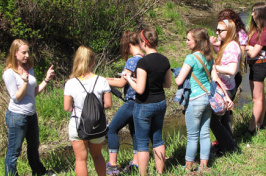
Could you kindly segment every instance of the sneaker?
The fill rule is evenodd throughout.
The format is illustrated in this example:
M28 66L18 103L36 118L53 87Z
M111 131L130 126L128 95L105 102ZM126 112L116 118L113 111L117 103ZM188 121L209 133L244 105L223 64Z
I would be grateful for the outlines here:
M249 130L249 129L245 129L247 130L242 133L243 135L247 135L254 136L256 132L256 129L255 129L252 131Z
M39 173L32 173L33 176L56 176L56 174L51 170L46 170L45 172Z
M211 173L211 169L207 167L201 167L200 164L197 168L197 171L202 174L204 174Z
M215 149L210 151L210 158L218 158L223 156L225 154L220 150L222 149L216 149L218 148Z
M56 176L56 174L52 171L47 171L46 174L48 176Z
M108 175L115 175L120 173L120 170L119 170L117 165L114 166L112 165L108 162L106 165L106 171Z
M123 172L126 173L130 174L131 173L138 173L138 165L133 164L132 160L130 163L130 164L123 169Z
M182 167L187 174L191 173L192 172L192 168L190 169L187 168L185 164L183 167L182 165Z

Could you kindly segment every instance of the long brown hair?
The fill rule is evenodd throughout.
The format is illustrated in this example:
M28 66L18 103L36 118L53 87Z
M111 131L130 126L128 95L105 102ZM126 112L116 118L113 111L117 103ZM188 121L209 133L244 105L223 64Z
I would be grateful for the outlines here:
M221 61L224 51L227 46L231 41L235 41L235 42L239 43L238 39L238 35L237 35L235 23L231 20L228 20L228 26L226 25L224 21L221 21L217 24L224 24L226 26L227 34L224 40L225 41L221 41L221 44L219 52L218 51L217 56L215 60L215 64L220 65Z
M139 35L135 32L129 31L125 31L122 36L121 40L120 41L120 49L121 57L125 59L125 61L127 61L129 56L130 49L129 44L135 45L133 46L139 45L138 36Z
M202 28L195 28L188 31L187 30L187 34L190 33L193 37L195 41L195 46L192 51L193 52L197 51L201 51L202 53L205 57L207 61L209 61L213 60L213 53L211 49L211 45L209 40L209 36L206 30Z
M12 43L10 47L6 62L6 66L4 70L11 68L11 69L17 73L19 72L17 70L18 66L18 62L15 55L18 50L19 50L20 46L25 45L29 46L28 42L22 39L15 39ZM33 59L30 56L27 63L27 65L29 69L33 67L34 65Z
M84 75L89 72L91 72L92 68L93 67L95 63L95 59L96 55L93 51L93 50L89 48L84 46L80 46L76 52L75 54L73 66L72 72L70 76L70 78L78 77Z
M256 23L253 17L252 18L250 24L249 41L247 42L249 42L253 34L257 31L258 31L258 34L256 39L259 40L261 36L264 27L265 29L266 25L266 4L262 2L253 4L252 11L254 10L255 17L256 19Z

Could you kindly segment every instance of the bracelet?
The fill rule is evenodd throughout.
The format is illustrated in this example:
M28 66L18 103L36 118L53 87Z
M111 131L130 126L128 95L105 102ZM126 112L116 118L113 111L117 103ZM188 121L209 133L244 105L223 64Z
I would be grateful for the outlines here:
M50 80L48 82L45 78L44 81L48 84Z

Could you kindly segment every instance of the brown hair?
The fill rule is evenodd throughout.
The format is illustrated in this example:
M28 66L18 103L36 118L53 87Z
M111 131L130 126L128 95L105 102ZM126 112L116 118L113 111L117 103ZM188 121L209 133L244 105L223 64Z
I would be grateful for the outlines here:
M148 44L149 47L154 48L158 45L158 37L157 33L155 29L151 27L146 27L148 28L143 29L142 34L143 32L143 35L150 45L150 47ZM139 39L142 43L144 40L141 36L141 32L139 35Z
M238 31L243 30L245 31L245 26L240 17L237 13L230 9L225 9L221 11L218 15L218 21L221 21L227 19L231 19L235 24L236 28L236 32L240 32Z
M125 59L127 62L129 55L130 50L129 52L130 47L129 49L129 44L131 44L135 46L139 44L138 38L138 34L135 32L129 31L125 31L122 36L122 37L120 41L120 49L121 57Z
M209 61L213 60L213 54L211 49L211 45L209 40L209 36L206 30L202 28L194 28L196 29L192 29L186 32L188 33L186 34L191 33L195 41L195 46L192 51L193 52L197 51L201 51L204 56L205 56L207 61Z
M94 53L92 49L89 48L84 46L80 46L76 52L75 54L73 66L72 72L70 76L70 78L78 77L83 75L91 71L91 70L95 63L96 54Z
M29 46L28 42L22 39L15 39L12 43L10 47L8 56L7 57L5 70L9 68L10 68L17 73L19 72L17 70L18 66L18 62L15 56L16 52L19 50L20 46L25 45ZM29 69L33 67L34 63L32 58L30 56L29 59L27 63L27 65Z
M219 52L218 51L217 56L215 60L215 62L218 66L221 62L221 60L225 49L228 44L232 41L237 41L235 42L239 43L238 39L238 35L237 35L235 23L231 20L228 20L228 26L223 22L225 21L221 21L217 24L221 23L225 25L226 26L227 34L224 40L225 41L221 41L221 44Z
M257 40L260 38L263 30L266 26L266 4L262 2L253 4L252 11L254 10L255 17L256 19L256 23L253 17L252 18L250 24L249 40L250 42L250 39L255 32L258 31Z

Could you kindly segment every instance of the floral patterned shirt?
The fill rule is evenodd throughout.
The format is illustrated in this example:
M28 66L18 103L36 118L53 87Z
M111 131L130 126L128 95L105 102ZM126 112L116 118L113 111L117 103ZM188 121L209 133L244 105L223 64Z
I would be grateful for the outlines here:
M242 28L238 33L239 41L239 43L242 47L243 45L246 46L247 44L248 39L248 35Z
M238 72L240 59L241 57L241 52L240 47L237 42L233 41L231 41L226 47L223 54L220 65L223 66L227 65L229 63L238 63L238 68L236 73ZM219 77L224 84L226 90L231 90L235 88L235 83L234 76L236 75L228 75L220 73L218 73Z
M130 58L127 61L123 70L124 72L124 69L127 69L133 72L134 73L136 69L136 68L138 61L143 57L138 56L134 56ZM124 90L125 100L129 100L131 99L135 100L135 95L136 93L128 83L124 88Z

